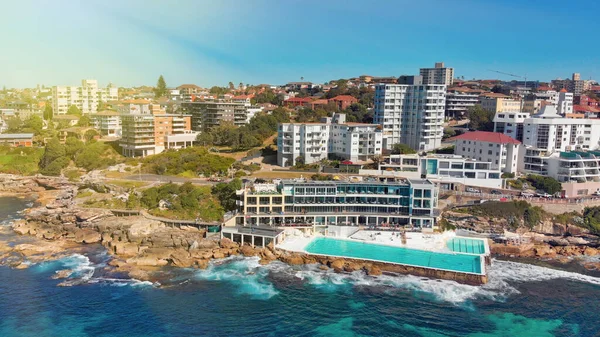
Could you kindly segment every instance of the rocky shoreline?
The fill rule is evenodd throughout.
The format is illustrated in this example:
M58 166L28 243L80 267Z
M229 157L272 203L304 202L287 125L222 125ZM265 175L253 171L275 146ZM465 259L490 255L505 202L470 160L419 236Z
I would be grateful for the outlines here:
M189 226L169 227L163 223L140 216L117 217L105 209L90 209L79 206L76 201L79 186L64 179L44 177L25 177L0 175L0 189L7 195L36 196L39 205L27 210L23 219L14 222L11 227L16 233L28 237L32 241L15 245L0 241L0 261L16 268L27 268L30 263L61 258L79 251L88 244L100 244L113 256L109 264L114 272L125 273L138 280L155 282L159 279L161 268L167 266L204 269L208 267L210 260L239 255L247 257L256 256L260 258L260 263L265 264L278 260L291 265L311 264L320 263L322 269L332 269L338 272L364 271L367 275L380 275L384 273L412 274L421 276L454 279L462 283L482 284L476 280L450 275L432 275L416 268L359 260L323 257L283 251L271 246L260 248L235 243L228 239L211 238L204 230ZM491 244L492 253L507 256L547 258L600 255L600 250L588 245L571 245L558 237L548 243L539 242L518 246ZM70 273L64 270L56 277L67 277ZM589 269L600 270L600 266L590 265Z

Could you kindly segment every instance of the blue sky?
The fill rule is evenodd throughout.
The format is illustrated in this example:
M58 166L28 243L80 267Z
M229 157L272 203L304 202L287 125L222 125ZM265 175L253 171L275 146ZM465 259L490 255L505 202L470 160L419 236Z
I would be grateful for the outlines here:
M439 60L455 68L455 74L467 78L512 78L488 71L492 69L526 76L530 79L548 80L578 72L585 78L600 79L600 47L595 36L600 30L600 21L596 18L600 5L593 1L517 0L490 1L486 0L407 1L397 0L360 1L264 0L77 1L73 0L20 0L3 3L3 18L0 22L3 46L0 56L0 84L9 87L31 87L37 84L54 85L78 85L83 78L96 78L102 85L112 82L120 86L153 85L160 74L164 75L169 87L191 82L202 86L223 85L232 82L279 84L303 79L315 82L364 74L387 76L417 73L420 67L429 67Z

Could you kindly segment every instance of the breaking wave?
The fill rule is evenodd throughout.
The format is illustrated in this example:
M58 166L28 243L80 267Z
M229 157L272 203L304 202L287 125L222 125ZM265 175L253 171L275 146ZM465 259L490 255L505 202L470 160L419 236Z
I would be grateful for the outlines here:
M239 294L244 294L256 299L268 299L280 293L275 288L273 284L266 279L269 273L270 269L261 267L258 257L250 258L232 257L211 262L207 269L195 272L195 278L200 280L215 281L224 281L235 285Z

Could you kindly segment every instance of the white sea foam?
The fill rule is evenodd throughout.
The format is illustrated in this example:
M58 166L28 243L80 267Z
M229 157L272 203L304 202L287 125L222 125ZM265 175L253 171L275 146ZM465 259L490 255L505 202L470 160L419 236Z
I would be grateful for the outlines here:
M95 267L89 259L88 257L81 254L73 254L69 256L60 260L61 263L64 267L74 271L68 278L76 278L84 282L89 281L93 276L95 271Z
M213 281L224 281L236 285L239 293L249 295L254 298L259 299L269 299L279 293L272 284L265 279L269 272L269 268L262 268L258 262L259 258L247 258L231 257L224 259L212 262L207 269L196 272L195 276L197 279Z

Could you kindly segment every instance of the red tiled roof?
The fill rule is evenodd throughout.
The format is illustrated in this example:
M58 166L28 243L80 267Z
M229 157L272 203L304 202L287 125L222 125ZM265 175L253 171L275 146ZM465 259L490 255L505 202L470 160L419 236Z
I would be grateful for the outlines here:
M467 140L485 142L505 144L520 144L521 142L509 136L505 135L501 133L481 131L475 131L471 132L468 132L458 136L451 138L451 140Z
M600 85L596 86L591 86L590 90L591 89L593 91L600 91Z
M564 88L559 91L561 93L567 93L567 90Z
M313 101L309 98L305 97L304 98L298 97L292 97L284 101L287 102L310 102Z
M489 92L488 93L484 93L480 95L480 96L492 98L509 98L509 96L499 93Z
M354 97L350 95L339 95L335 97L330 100L339 101L356 101L358 100Z
M595 108L591 106L583 105L574 105L573 107L573 111L578 112L591 112L596 113L600 112L600 109Z
M553 90L553 89L547 86L540 86L536 89L539 91L549 91Z

